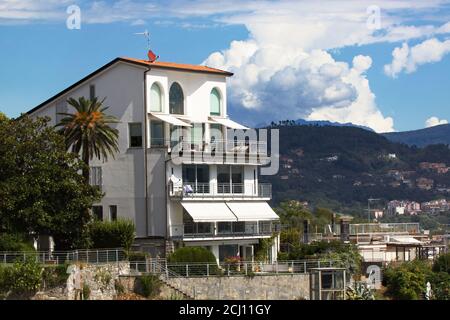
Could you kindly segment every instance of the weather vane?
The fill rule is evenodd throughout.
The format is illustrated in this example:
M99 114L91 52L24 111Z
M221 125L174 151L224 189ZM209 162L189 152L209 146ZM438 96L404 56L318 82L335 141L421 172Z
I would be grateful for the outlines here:
M135 35L143 35L147 40L148 57L150 62L152 62L156 61L159 57L160 56L155 55L151 49L150 48L150 34L148 30L147 29L143 32L139 33L135 33Z

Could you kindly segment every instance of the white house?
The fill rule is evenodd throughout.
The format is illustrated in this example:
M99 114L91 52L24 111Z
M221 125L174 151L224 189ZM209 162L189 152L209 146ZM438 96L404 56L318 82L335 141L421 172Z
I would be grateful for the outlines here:
M119 153L107 162L94 160L91 165L91 183L100 186L105 195L92 211L102 220L113 220L119 217L132 219L136 224L137 244L144 250L153 250L155 246L161 248L160 255L170 252L178 246L204 246L211 250L219 261L229 256L238 256L247 260L253 259L255 247L261 239L270 238L278 232L278 217L266 202L271 199L271 185L259 183L258 171L261 165L267 164L268 157L255 147L262 142L236 138L234 129L248 129L227 117L227 91L226 80L232 73L203 66L123 58L117 58L28 112L32 117L50 116L52 126L60 121L59 112L73 112L66 102L69 97L105 98L104 104L110 107L106 112L117 117L121 121L115 126L119 131ZM280 237L275 236L269 254L272 260L276 259Z

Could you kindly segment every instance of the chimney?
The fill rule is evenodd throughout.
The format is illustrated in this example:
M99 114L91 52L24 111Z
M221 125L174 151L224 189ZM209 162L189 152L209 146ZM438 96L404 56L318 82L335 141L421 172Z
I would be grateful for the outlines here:
M349 226L350 222L353 218L348 216L342 216L340 219L340 238L342 242L349 242L350 230Z

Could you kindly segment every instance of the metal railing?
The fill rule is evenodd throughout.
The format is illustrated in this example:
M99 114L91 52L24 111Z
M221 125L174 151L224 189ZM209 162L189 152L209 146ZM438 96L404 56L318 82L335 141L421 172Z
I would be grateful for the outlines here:
M369 223L365 224L349 224L350 231L350 235L364 234L373 233L394 233L399 232L411 234L420 234L420 228L419 223Z
M189 198L205 198L209 199L222 198L240 199L257 198L264 198L271 199L272 195L272 185L269 183L258 183L257 186L253 183L207 183L185 182L178 185L173 185L170 191L170 195L174 197Z
M206 277L229 276L258 276L282 274L305 274L310 273L311 269L325 267L335 267L339 265L339 261L329 260L304 260L280 261L272 263L268 263L251 261L244 261L233 263L222 262L218 264L214 263L168 263L164 264L155 262L149 260L138 262L130 262L130 266L131 272L141 273L163 274L166 279L173 278Z
M184 239L189 238L203 238L226 237L240 237L263 236L270 236L274 233L280 231L280 225L278 221L256 221L254 222L213 222L187 223L180 225L172 225L170 229L172 238L180 238Z
M0 252L0 264L7 264L14 263L18 261L24 261L31 258L42 264L63 264L66 262L80 262L92 264L100 264L123 261L127 259L124 250L119 248L117 249L80 250L68 251L40 251L32 252L34 251L24 252Z

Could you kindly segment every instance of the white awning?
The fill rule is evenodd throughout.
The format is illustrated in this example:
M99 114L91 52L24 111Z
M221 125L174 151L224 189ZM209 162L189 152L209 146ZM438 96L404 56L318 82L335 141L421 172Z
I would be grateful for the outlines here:
M191 125L179 119L172 115L167 114L151 113L150 114L151 116L158 119L176 126L180 126L191 127Z
M250 129L238 123L226 118L212 117L210 117L210 120L216 123L218 123L224 126L233 129L237 129L245 130Z
M181 204L186 210L191 217L193 218L194 222L209 222L220 221L233 222L238 221L236 217L227 206L224 202L200 202L182 201Z
M227 205L238 219L238 221L250 221L273 220L278 220L279 217L268 204L267 202L253 201L249 201L245 202L226 202Z

